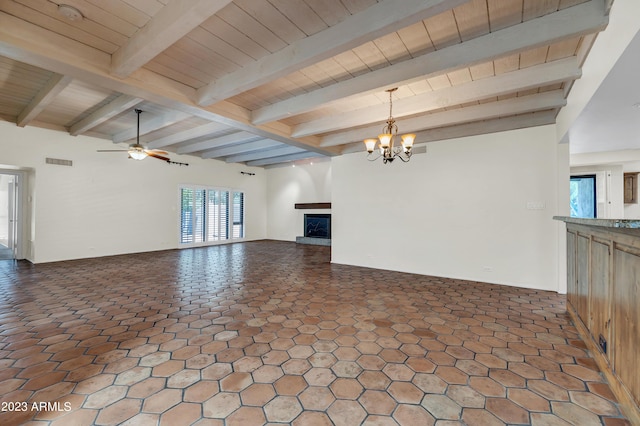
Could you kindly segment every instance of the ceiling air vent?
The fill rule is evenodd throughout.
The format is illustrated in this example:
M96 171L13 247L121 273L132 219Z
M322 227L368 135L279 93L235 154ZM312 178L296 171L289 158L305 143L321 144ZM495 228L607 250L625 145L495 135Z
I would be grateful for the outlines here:
M46 160L46 164L60 165L63 166L72 166L72 160L58 159L52 158L48 158L47 156Z

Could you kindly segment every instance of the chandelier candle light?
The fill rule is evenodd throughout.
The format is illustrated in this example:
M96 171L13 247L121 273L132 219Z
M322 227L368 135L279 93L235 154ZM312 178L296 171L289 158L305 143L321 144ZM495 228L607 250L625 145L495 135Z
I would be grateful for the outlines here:
M415 134L407 134L401 135L402 147L394 146L394 141L397 136L398 129L392 114L392 93L398 89L394 88L385 91L389 93L389 101L390 105L389 112L389 117L386 122L386 126L383 129L382 134L378 135L378 139L368 139L364 140L368 154L368 161L374 161L381 157L384 164L392 162L395 158L399 158L404 162L408 162L412 154L411 150L416 136ZM376 156L371 155L374 151L379 139L379 146L380 154Z

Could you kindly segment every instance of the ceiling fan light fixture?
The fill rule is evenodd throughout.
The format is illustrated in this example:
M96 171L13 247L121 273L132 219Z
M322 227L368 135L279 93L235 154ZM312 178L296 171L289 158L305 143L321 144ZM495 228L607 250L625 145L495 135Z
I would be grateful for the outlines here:
M146 158L147 157L147 153L142 150L132 149L130 149L129 152L128 151L130 157L135 160L142 160Z
M129 158L138 161L144 160L145 158L150 157L164 161L169 164L173 164L181 166L189 166L188 163L172 161L167 156L168 152L156 149L149 150L144 146L140 144L140 115L143 111L139 109L135 109L137 116L137 123L136 142L129 145L128 149L104 150L98 150L98 152L127 152Z
M135 143L131 145L129 145L129 157L133 158L135 160L144 160L149 155L142 145Z

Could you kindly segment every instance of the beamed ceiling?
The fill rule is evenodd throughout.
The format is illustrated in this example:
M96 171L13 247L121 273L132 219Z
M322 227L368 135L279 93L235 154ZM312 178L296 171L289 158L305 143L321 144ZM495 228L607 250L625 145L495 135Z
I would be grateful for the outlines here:
M610 0L325 0L1 0L0 5L0 118L21 126L37 126L106 139L127 145L136 141L136 108L141 110L141 142L149 148L219 160L267 167L297 160L364 151L363 139L379 134L389 111L387 88L399 87L394 93L393 114L402 133L416 132L418 143L554 123L598 32L607 26ZM74 7L84 15L82 20L68 20L58 10L63 3Z

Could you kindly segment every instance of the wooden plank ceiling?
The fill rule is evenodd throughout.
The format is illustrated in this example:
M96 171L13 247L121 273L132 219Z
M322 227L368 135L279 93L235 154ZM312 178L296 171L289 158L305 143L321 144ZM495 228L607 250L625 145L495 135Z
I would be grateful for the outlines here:
M0 4L0 118L21 126L39 126L131 144L135 141L135 108L141 109L141 142L152 149L267 167L307 158L334 156L364 150L363 139L377 135L389 113L387 89L397 87L392 109L401 133L417 132L417 143L554 123L597 33L605 28L608 21L607 1L599 0L116 0L3 0ZM82 15L73 21L62 13L70 5Z

